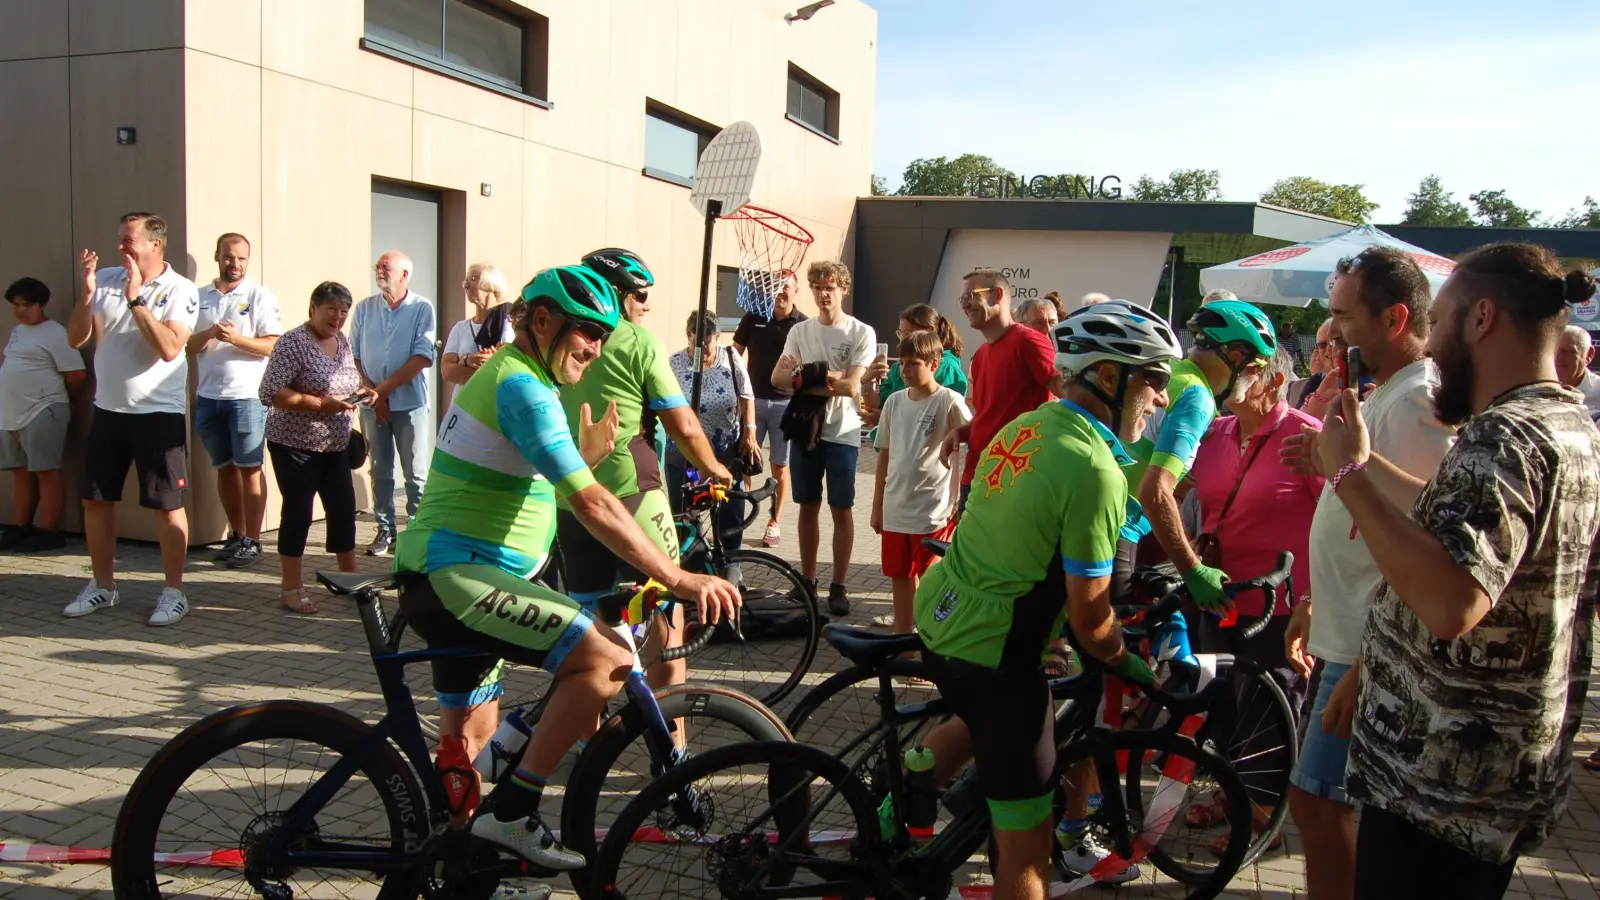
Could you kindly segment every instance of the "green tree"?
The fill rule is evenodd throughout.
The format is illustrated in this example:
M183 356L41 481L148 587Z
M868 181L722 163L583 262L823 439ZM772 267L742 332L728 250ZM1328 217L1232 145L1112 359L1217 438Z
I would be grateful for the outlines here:
M1378 208L1378 204L1368 199L1362 192L1363 185L1337 185L1304 176L1296 176L1278 181L1260 196L1262 202L1300 211L1358 223L1368 222L1372 212Z
M1519 228L1532 227L1540 214L1537 210L1523 209L1510 199L1503 190L1489 190L1470 194L1469 199L1475 206L1479 224L1489 227Z
M895 193L904 196L963 196L971 194L979 176L1016 177L1014 173L1000 166L987 156L968 153L952 159L943 157L917 159L908 164L903 173L903 183Z
M1128 192L1129 199L1141 201L1215 201L1221 199L1219 171L1215 169L1179 169L1173 171L1167 179L1159 181L1147 175L1141 176Z
M885 196L889 194L886 181L882 176L875 174L871 176L871 196Z
M1568 215L1556 223L1556 227L1566 229L1600 229L1600 204L1591 196L1586 196L1583 204L1579 207L1570 211Z
M1422 179L1416 192L1408 197L1408 205L1400 224L1407 225L1430 226L1470 226L1474 224L1467 207L1456 201L1450 192L1445 191L1439 178L1433 174Z

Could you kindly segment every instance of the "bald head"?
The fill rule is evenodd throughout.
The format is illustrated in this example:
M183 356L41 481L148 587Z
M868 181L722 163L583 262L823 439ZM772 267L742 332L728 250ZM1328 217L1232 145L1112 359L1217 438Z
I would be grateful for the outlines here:
M1570 388L1576 386L1583 380L1594 357L1595 351L1590 333L1579 326L1568 325L1563 330L1557 343L1555 362L1558 378L1563 385Z
M379 257L375 265L375 281L386 300L396 305L407 296L409 279L414 270L413 261L405 254L397 249L386 252Z
M1080 307L1090 306L1108 302L1112 299L1107 294L1096 292L1092 292L1084 295L1079 302Z

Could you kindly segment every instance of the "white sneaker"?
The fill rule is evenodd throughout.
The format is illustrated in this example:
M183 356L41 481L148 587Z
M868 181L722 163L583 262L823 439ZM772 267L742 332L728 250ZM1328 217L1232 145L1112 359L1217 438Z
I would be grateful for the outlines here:
M584 868L586 861L583 855L560 845L538 815L511 822L500 822L491 812L478 816L470 826L473 836L499 846L540 867L558 871L572 871Z
M536 883L527 886L509 885L502 882L491 895L491 900L546 900L552 893L552 889L548 884Z
M74 601L65 607L62 614L67 617L81 617L105 608L114 606L118 603L119 595L115 589L100 588L92 577L88 583L80 592Z
M178 589L167 587L162 590L158 598L156 609L147 623L151 626L163 627L175 624L183 619L189 611L185 595Z
M1099 845L1093 836L1085 834L1073 847L1061 851L1060 859L1064 866L1075 873L1082 874L1088 873L1102 860L1112 855L1112 851ZM1125 871L1099 879L1098 884L1118 885L1138 879L1140 875L1139 867L1131 864Z

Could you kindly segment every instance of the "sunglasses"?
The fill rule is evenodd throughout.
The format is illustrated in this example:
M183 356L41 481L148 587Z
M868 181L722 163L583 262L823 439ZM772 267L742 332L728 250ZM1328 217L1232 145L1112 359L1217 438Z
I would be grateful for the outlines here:
M1147 387L1154 391L1159 392L1165 390L1170 382L1171 374L1168 370L1157 367L1143 367L1136 370L1142 376Z
M648 301L648 291L644 290L635 290L628 293L637 303L644 303Z
M611 331L596 323L588 321L578 321L572 323L572 328L591 343L602 343L611 335Z

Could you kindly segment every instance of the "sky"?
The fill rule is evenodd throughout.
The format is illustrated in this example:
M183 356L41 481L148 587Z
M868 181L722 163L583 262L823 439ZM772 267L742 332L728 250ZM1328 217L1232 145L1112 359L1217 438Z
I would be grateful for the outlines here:
M896 188L908 161L977 152L1022 175L1073 173L1120 176L1126 186L1145 173L1161 178L1176 168L1218 168L1224 200L1254 200L1279 178L1302 175L1336 183L1356 183L1380 206L1372 220L1397 223L1420 179L1434 173L1461 203L1478 190L1500 189L1519 204L1559 219L1589 195L1600 199L1600 0L1401 0L1306 4L1243 0L985 0L866 0L879 14L874 170Z

